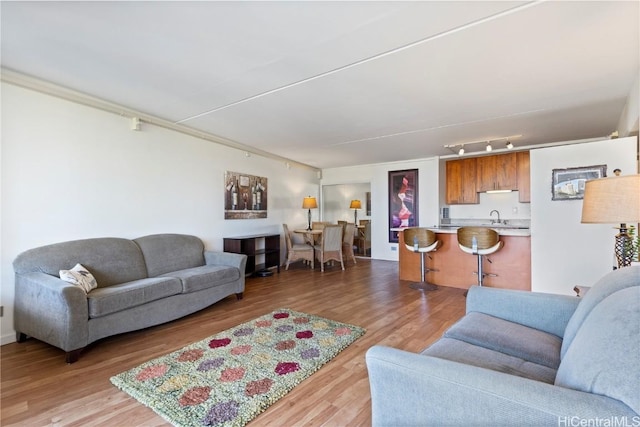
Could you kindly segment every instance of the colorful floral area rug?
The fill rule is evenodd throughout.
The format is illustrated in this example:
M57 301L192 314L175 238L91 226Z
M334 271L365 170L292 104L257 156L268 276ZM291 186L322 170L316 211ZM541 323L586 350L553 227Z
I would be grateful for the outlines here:
M366 332L362 328L287 309L281 309L220 333L167 355L147 362L137 367L112 377L111 382L176 426L243 426L286 394Z

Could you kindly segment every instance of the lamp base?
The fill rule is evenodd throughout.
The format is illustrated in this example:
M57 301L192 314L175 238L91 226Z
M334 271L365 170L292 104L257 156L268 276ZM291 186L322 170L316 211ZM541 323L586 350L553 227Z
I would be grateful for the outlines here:
M615 237L615 244L614 249L618 265L618 268L626 267L630 266L633 259L633 252L632 247L633 243L631 238L627 232L627 228L626 224L621 224L619 229L620 231Z
M308 209L308 226L307 231L310 231L312 229L311 224L311 211L312 210Z

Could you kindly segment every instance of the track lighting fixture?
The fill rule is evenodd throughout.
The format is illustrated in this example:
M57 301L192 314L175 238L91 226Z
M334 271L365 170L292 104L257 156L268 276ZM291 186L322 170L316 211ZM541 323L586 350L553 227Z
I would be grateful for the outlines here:
M465 145L473 144L477 144L484 143L486 152L491 152L493 149L492 142L506 141L505 147L510 150L514 148L514 146L511 142L511 139L522 137L522 135L510 135L510 136L485 139L480 140L461 143L456 144L444 145L444 148L447 148L461 156L466 153Z

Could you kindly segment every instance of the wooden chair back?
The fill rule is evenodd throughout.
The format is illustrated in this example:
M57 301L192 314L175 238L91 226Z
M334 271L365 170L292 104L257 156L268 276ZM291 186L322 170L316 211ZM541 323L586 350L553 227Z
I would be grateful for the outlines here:
M430 246L436 241L436 234L431 230L425 228L415 227L411 227L403 230L403 236L404 242L407 247L412 249L414 246L414 239L417 238L418 246L422 248Z
M463 246L471 249L473 245L473 237L476 237L477 243L477 249L487 249L496 245L499 241L499 236L498 232L490 228L484 227L462 227L457 230L457 235L458 243Z

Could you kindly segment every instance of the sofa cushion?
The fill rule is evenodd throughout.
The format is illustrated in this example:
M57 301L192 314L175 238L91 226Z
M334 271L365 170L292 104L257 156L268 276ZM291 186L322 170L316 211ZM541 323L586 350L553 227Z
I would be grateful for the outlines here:
M144 259L141 250L132 240L119 238L92 238L58 243L28 250L20 254L13 263L14 269L17 274L32 272L43 272L57 277L60 270L68 270L79 262L92 273L97 282L98 288L105 287L148 277Z
M144 256L144 259L149 277L156 277L171 272L201 266L205 264L204 257L204 246L201 240L195 236L176 234L159 234L141 237L133 240L140 248Z
M556 371L560 363L560 351L562 340L557 336L535 329L478 312L470 312L445 332L444 336L466 342L473 345L485 348L551 368Z
M518 376L551 384L553 384L556 374L556 370L548 367L489 349L454 339L448 338L442 338L421 353L422 354L465 364L484 368L504 373Z
M89 318L95 318L124 310L150 302L181 293L182 291L182 285L179 279L168 277L161 278L148 278L97 289L88 294Z
M615 270L602 277L586 294L582 299L568 323L563 336L563 342L561 350L561 357L563 357L581 326L584 320L589 314L599 303L610 295L622 289L640 285L640 266L632 266Z
M592 309L578 330L559 367L555 385L610 397L621 401L640 414L640 286L620 290L604 299Z
M180 279L183 293L189 293L216 286L222 285L240 279L240 271L236 267L209 265L197 267L168 273L160 277L174 277Z

